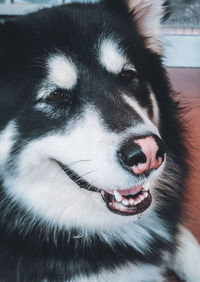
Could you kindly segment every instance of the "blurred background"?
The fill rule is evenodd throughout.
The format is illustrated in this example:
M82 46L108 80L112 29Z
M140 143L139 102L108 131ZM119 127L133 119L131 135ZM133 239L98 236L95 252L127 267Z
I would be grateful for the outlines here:
M200 241L200 0L170 0L165 2L167 9L163 21L163 35L164 53L163 64L165 65L174 90L177 94L176 98L185 108L182 117L186 131L185 143L189 149L190 167L189 176L187 182L187 200L184 205L185 214L184 219L190 229ZM66 3L73 2L69 0L0 0L0 21L3 21L7 18L37 10L43 7L48 7L54 5L58 5ZM82 0L76 2L87 2Z

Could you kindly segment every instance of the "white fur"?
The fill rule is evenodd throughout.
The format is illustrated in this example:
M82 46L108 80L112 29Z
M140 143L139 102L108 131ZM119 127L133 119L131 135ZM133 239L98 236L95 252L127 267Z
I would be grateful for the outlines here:
M180 226L180 232L178 235L177 242L178 244L174 259L171 265L170 266L184 281L191 282L199 282L200 280L200 245L190 231L185 228L184 226Z
M4 189L13 199L21 204L27 210L32 212L34 218L40 218L51 226L56 226L63 227L67 229L71 227L81 227L84 233L79 236L84 236L87 240L87 232L98 232L105 240L110 241L115 237L123 242L125 241L142 252L146 248L148 248L148 241L152 239L152 233L145 229L145 225L149 225L149 230L155 231L160 235L170 241L170 236L169 236L161 221L156 216L153 211L153 206L144 212L141 220L137 223L137 216L129 217L125 217L114 214L108 210L100 194L81 189L65 174L55 161L55 159L67 165L92 185L106 189L126 189L137 184L137 180L124 171L116 160L116 151L119 145L130 134L140 134L140 128L148 130L146 125L130 128L125 132L118 134L106 132L99 115L93 110L89 109L85 113L80 121L74 121L69 127L65 129L66 133L53 133L41 138L34 140L24 147L18 157L17 168L4 173ZM154 177L150 186L153 188L156 180Z
M7 159L10 153L10 151L12 147L13 143L17 133L16 132L16 126L14 121L13 120L8 123L8 124L2 132L1 131L0 138L0 170L4 170L4 166Z
M145 36L146 40L146 45L151 49L152 49L160 54L162 52L162 48L160 42L161 31L161 27L160 23L162 15L163 7L162 5L164 1L162 0L126 0L128 6L130 11L132 12L134 20L136 21L138 29L141 33L141 34Z
M113 271L108 270L110 271L104 270L97 274L89 276L89 277L84 276L80 276L70 281L73 282L112 282L110 281L119 282L162 282L166 281L163 277L163 271L162 267L159 267L147 264L139 265L129 263L123 266L115 268ZM45 279L41 282L49 282L49 279Z
M49 71L48 76L50 82L53 83L59 87L65 89L70 90L76 85L78 77L77 69L75 65L72 61L71 58L67 57L63 54L52 54L48 60L47 66Z
M120 73L127 62L127 60L123 52L119 47L117 42L113 39L109 38L105 39L103 39L100 44L100 48L99 59L102 66L108 71L115 74L119 74Z
M85 277L81 276L71 281L74 282L112 282L110 281L119 282L163 282L165 281L162 274L163 270L161 267L145 264L141 265L131 264L127 264L127 265L119 267L118 267L112 271L103 271L98 274L90 276L91 277Z

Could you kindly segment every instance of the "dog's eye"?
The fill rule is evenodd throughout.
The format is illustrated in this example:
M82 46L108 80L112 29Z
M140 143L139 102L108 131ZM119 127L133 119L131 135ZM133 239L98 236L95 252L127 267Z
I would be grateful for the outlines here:
M121 71L120 75L123 80L131 80L135 78L137 78L137 74L136 71L129 69L125 70L127 69L125 69Z
M63 91L59 89L57 90L56 90L51 93L46 97L45 101L51 103L59 102L63 97Z

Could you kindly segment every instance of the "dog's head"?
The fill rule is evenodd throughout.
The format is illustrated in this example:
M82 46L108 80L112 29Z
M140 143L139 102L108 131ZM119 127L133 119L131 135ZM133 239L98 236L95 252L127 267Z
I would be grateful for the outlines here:
M160 58L162 50L159 42L162 1L140 0L118 0L112 1L106 0L95 4L72 4L44 10L6 22L0 26L0 36L2 41L0 55L1 112L2 128L0 136L0 169L3 191L13 204L17 204L33 218L40 219L52 225L60 227L105 228L134 220L138 214L148 212L157 203L153 193L165 165L166 153L162 134L163 120L160 109L166 112L168 87ZM172 117L167 117L170 123Z

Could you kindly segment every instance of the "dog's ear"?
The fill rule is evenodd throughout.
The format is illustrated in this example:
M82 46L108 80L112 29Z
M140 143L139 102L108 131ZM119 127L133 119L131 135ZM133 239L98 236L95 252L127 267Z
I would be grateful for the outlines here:
M128 8L133 17L133 19L137 26L138 30L145 38L146 46L151 49L155 52L159 54L163 53L162 52L162 46L160 42L161 28L161 23L162 13L164 9L163 6L164 1L162 0L124 0L128 6Z

